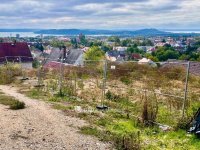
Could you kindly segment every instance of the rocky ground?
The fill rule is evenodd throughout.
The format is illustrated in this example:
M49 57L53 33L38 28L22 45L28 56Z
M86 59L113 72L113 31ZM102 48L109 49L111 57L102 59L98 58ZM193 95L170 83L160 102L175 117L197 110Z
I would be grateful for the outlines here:
M7 95L12 96L21 101L24 101L26 105L26 109L14 111L7 108L6 106L0 105L0 150L106 150L111 149L109 144L106 144L99 141L94 137L83 135L78 132L78 128L87 124L84 121L77 118L73 118L65 115L60 111L51 108L50 104L37 100L31 99L17 92L17 90L15 87L7 86L0 86L0 90Z

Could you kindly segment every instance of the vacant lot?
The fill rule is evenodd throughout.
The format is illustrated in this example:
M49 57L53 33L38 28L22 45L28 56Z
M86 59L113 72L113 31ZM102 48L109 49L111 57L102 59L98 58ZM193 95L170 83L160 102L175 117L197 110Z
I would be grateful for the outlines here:
M66 116L60 111L52 109L50 105L40 101L28 98L21 94L19 94L15 88L10 86L0 86L1 92L20 100L26 103L27 107L26 109L15 111L7 109L7 107L3 105L0 105L0 140L0 150L21 150L19 149L29 150L75 150L73 149L80 150L86 149L97 150L101 150L110 149L108 145L98 141L97 139L92 137L83 135L78 133L78 128L87 124L84 121L73 117Z

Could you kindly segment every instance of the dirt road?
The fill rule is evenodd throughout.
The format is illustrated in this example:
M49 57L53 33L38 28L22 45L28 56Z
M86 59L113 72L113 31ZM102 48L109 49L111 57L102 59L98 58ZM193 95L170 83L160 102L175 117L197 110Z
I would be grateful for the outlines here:
M87 124L84 121L79 119L66 116L59 110L52 109L50 105L44 102L32 99L29 98L17 92L16 88L8 86L0 86L0 90L6 94L12 96L21 101L24 101L27 107L22 110L13 111L2 105L0 105L0 150L105 150L110 149L108 144L104 144L97 139L93 137L84 135L78 133L78 128Z

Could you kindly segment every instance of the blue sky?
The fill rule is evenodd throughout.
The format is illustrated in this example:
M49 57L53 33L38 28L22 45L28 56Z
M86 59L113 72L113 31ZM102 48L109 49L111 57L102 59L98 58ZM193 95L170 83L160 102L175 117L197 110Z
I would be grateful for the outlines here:
M135 29L148 28L171 29L200 29L200 0L0 0L0 28L73 28L96 29Z

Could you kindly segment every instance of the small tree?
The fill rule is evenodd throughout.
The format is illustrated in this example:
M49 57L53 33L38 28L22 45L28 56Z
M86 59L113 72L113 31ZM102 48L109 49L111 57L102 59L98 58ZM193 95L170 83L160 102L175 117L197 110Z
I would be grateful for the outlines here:
M92 47L86 52L84 57L85 57L86 60L93 60L98 61L104 58L104 53L99 47L95 46Z

